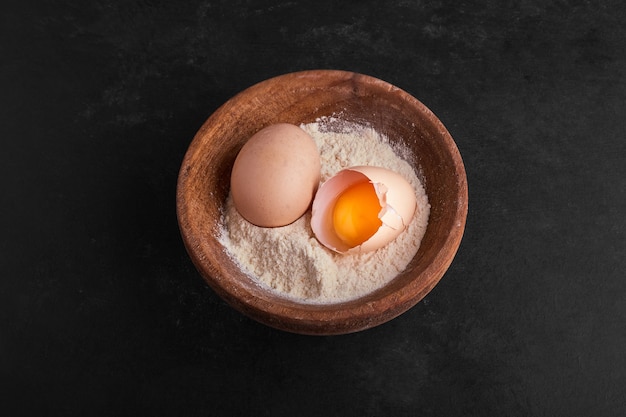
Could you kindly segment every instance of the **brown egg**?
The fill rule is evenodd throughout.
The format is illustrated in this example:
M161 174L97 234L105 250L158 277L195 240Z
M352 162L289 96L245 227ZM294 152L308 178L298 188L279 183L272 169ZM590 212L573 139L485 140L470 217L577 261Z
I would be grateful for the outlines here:
M393 240L403 232L412 219L416 209L416 200L415 191L409 182L399 174L381 167L369 166L356 166L341 171L324 183L316 194L312 207L311 226L316 238L326 247L340 253L368 252L381 248ZM370 188L374 201L368 201L363 191L348 194L354 187L363 184ZM338 215L338 204L341 200L343 204ZM342 201L343 196L348 197Z
M255 134L244 144L234 163L231 176L231 191L234 204L237 210L247 221L262 227L277 227L292 223L304 214L310 205L320 180L321 165L319 152L313 138L299 127L288 123L279 123L264 128Z

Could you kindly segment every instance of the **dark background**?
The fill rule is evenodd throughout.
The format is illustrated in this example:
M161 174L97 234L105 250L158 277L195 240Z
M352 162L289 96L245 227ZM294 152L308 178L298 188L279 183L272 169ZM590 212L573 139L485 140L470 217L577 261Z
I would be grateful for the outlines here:
M626 416L626 141L626 3L619 1L319 1L3 0L0 9L0 411L3 416L223 415L552 416ZM289 334L260 325L230 308L209 289L192 265L182 245L175 214L176 176L185 151L203 121L232 95L266 78L294 71L319 68L344 69L378 77L411 93L434 111L455 138L467 168L471 207L464 238L454 263L437 287L419 304L400 317L371 330L343 336L314 337Z

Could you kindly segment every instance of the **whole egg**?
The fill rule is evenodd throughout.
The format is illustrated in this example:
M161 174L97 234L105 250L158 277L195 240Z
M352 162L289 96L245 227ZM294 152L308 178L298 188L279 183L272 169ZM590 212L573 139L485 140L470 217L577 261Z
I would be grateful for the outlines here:
M230 185L233 202L238 212L249 222L262 227L277 227L292 223L304 214L309 207L319 184L321 163L317 146L311 136L299 127L288 123L280 123L265 127L252 136L244 145L239 152L232 168Z

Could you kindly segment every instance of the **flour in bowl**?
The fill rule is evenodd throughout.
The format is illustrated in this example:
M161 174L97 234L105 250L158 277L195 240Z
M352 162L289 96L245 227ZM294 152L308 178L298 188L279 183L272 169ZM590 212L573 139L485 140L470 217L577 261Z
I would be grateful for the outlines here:
M407 228L393 241L384 247L373 252L347 255L336 253L324 247L316 240L310 227L311 210L291 225L274 228L263 228L253 225L242 218L235 208L231 196L228 197L222 218L222 230L219 239L235 262L251 277L279 294L304 302L315 303L336 303L358 298L382 287L404 270L417 252L427 227L430 208L425 190L411 165L401 157L402 151L391 146L387 138L369 126L345 122L329 116L301 126L316 141L321 157L321 183L341 170L352 166L367 165L383 167L402 175L415 189L417 208L414 216Z

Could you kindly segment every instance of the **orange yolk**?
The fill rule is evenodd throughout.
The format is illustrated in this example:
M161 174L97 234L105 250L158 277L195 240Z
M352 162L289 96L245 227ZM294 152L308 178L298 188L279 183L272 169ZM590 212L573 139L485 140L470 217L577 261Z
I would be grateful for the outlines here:
M337 235L343 242L352 247L358 246L373 236L382 225L382 221L377 217L382 208L374 187L370 182L363 182L351 186L344 191L338 198L333 209L333 226Z

